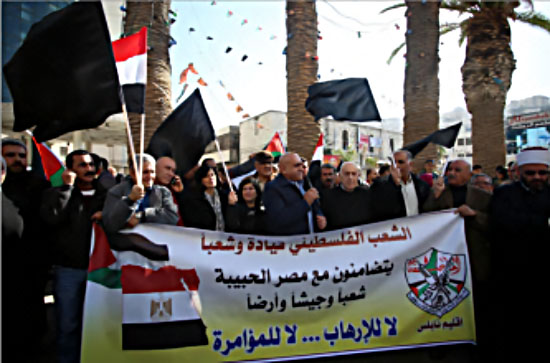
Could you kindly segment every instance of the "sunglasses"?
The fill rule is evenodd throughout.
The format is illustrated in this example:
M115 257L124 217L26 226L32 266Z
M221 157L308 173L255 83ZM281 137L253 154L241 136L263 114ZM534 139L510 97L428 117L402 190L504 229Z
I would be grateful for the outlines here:
M26 158L26 153L18 153L12 152L8 152L3 155L6 157L15 157L17 155L21 158Z
M536 171L532 170L526 170L528 171L524 171L524 174L528 176L533 176L537 174L540 176L544 176L548 175L549 171L547 170L540 170Z

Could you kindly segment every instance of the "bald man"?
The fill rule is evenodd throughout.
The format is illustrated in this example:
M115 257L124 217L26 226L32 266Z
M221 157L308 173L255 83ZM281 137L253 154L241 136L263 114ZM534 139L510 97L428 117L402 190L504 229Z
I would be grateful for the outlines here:
M266 184L263 196L263 199L266 210L267 222L266 229L269 235L282 235L305 234L312 233L316 230L323 230L326 226L326 220L319 208L315 208L318 205L319 193L316 188L310 188L306 191L303 186L303 181L305 176L303 162L298 154L292 153L288 153L281 156L279 163L279 173L274 180Z
M346 162L342 164L340 173L341 181L340 185L332 189L326 191L321 202L323 212L327 219L327 230L334 230L359 225L370 223L372 220L371 210L370 191L359 186L360 169L353 162Z

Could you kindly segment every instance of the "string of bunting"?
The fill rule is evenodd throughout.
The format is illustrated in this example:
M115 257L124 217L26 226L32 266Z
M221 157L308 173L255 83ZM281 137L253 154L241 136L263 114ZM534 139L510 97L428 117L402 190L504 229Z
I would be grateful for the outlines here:
M177 97L176 102L178 102L185 93L189 86L188 79L189 72L198 76L197 83L202 86L207 87L208 83L200 76L193 63L189 63L187 68L186 68L181 72L180 77L179 84L183 84L182 90L179 96ZM219 84L227 93L226 94L229 101L236 103L235 111L238 113L244 112L244 108L238 103L232 93L227 90L225 84L220 79ZM247 112L241 115L243 119L249 118L250 116Z
M251 28L249 20L245 18L240 20L241 27L242 26L248 25L248 28ZM225 48L225 54L228 54L235 50L232 45L227 45ZM226 14L226 18L231 18L236 17L235 13L231 10L228 10ZM204 38L208 41L215 41L215 38L211 34L207 34ZM244 62L249 59L249 55L245 53L241 57L241 62ZM194 27L189 27L188 32L193 33L197 32L198 34L198 29ZM274 40L278 38L275 34L269 35L269 40ZM263 31L263 27L259 25L255 27L256 31ZM257 63L259 66L264 64L263 60L259 60ZM214 1L209 5L213 6L217 5L217 2Z

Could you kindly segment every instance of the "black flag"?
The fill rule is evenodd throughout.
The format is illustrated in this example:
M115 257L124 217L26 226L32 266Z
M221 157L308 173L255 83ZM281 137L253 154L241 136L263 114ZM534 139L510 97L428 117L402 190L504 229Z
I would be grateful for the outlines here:
M410 151L413 156L414 156L421 152L430 142L436 144L449 148L453 147L456 141L462 122L456 124L451 126L444 129L439 130L429 135L423 139L406 146L402 149Z
M177 174L182 176L197 164L204 152L207 145L215 139L215 133L203 102L199 89L197 88L191 95L170 114L155 132L150 141L147 151L157 159L163 156L169 156L175 160L177 168Z
M122 111L119 91L120 87L109 34L101 2L77 2L50 14L32 26L23 43L12 58L4 67L4 74L14 101L14 131L23 131L36 125L33 134L38 142L46 141L71 131L94 128L102 124L108 116Z
M308 88L308 98L306 101L306 109L314 116L316 121L321 118L330 115L336 120L363 121L381 121L379 113L367 79L363 78L350 78L348 79L316 83L312 85Z

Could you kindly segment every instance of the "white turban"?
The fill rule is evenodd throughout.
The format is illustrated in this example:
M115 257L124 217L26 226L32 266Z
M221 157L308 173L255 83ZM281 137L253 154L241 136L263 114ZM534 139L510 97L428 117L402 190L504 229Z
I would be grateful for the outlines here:
M540 148L542 149L527 149L520 152L517 156L517 163L519 167L526 164L544 164L550 167L550 152L546 149Z

